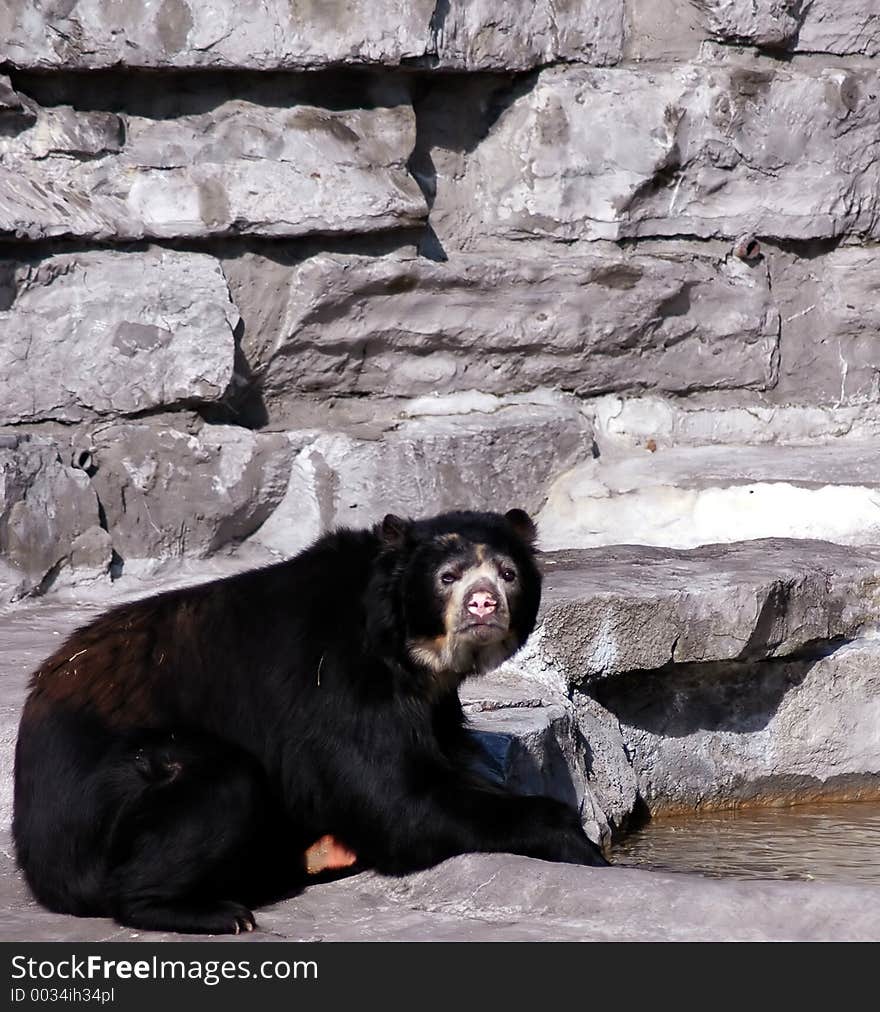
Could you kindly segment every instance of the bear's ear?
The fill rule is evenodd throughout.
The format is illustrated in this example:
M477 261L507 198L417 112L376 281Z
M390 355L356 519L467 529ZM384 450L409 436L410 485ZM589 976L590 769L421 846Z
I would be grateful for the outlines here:
M537 538L538 533L536 525L527 513L521 509L511 509L505 515L505 517L516 533L521 538L529 545L533 545Z
M387 514L382 521L379 532L384 545L391 547L401 547L406 540L412 525L412 521L400 517L393 514Z

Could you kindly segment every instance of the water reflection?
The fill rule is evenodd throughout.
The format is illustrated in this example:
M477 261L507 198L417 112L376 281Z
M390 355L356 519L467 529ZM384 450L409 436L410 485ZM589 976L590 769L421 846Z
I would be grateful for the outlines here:
M655 819L643 829L627 837L614 848L613 858L616 864L659 870L698 873L712 877L733 877L743 879L788 879L880 884L880 802L859 802L705 813L683 817Z

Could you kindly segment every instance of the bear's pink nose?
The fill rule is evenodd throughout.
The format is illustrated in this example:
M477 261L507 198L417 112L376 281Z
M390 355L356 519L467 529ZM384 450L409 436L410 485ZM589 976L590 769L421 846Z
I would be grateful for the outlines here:
M494 613L497 607L497 600L491 593L484 591L477 591L472 593L467 603L467 611L478 617L482 617Z

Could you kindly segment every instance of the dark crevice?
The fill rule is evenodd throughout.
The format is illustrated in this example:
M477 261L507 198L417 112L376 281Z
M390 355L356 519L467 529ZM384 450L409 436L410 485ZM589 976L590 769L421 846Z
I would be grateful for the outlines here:
M153 119L166 119L209 113L227 100L240 99L273 108L306 105L337 111L394 107L408 101L410 75L395 69L324 68L310 71L267 71L230 69L158 69L142 68L22 70L6 65L0 72L9 76L13 88L45 106L70 105L79 110L121 113Z
M56 427L61 427L65 429L71 429L82 424L84 420L83 418L70 419L48 415L44 415L38 418L32 418L9 420L2 424L5 429L15 429L22 428L38 432L43 429L50 433ZM100 416L95 416L95 420L100 420ZM28 438L29 432L24 437Z
M109 414L97 416L96 421L104 421L117 424L135 423L153 418L177 414L192 419L194 415L198 417L199 410L204 407L204 402L195 400L182 399L177 401L157 405L134 412L123 414Z
M66 562L66 557L54 563L50 569L45 573L39 583L28 591L25 596L28 597L41 597L50 591L63 567Z
M113 548L108 573L112 582L117 580L123 575L124 567L124 558Z
M102 501L96 491L96 496L98 507L99 524L102 529L110 533L106 515L106 511Z
M36 264L50 256L100 252L143 253L155 248L184 253L203 253L219 259L231 259L249 254L262 255L281 264L292 266L321 253L381 256L416 246L422 230L420 226L374 233L340 234L313 234L301 237L224 236L220 235L201 238L177 239L160 238L137 240L103 240L74 237L31 240L24 244L21 238L6 233L0 235L0 309L10 309L14 302L14 293L11 283L16 264Z
M228 388L219 401L200 404L195 409L200 417L207 423L236 425L255 430L265 427L269 421L269 415L258 377L254 373L242 346L246 325L243 317L237 324L233 333L234 343L234 355L233 376Z
M761 242L777 249L782 252L791 254L802 260L810 260L822 258L836 251L849 236L839 235L834 237L805 238L801 239L761 237Z
M436 262L445 262L448 257L430 222L430 213L434 205L437 189L437 174L431 152L431 147L425 138L425 117L419 113L427 91L427 86L421 82L414 90L413 97L414 112L416 121L416 140L407 162L407 169L419 187L425 199L429 217L417 247L419 254Z
M542 794L553 797L573 807L578 805L578 793L574 782L573 771L556 737L550 734L544 742L540 764L520 739L509 733L469 728L468 735L476 747L472 762L473 771L500 785L513 783L513 788L517 793Z
M816 662L831 655L852 640L844 637L811 641L785 656L745 660L669 663L657 669L632 671L585 683L579 687L625 725L670 738L686 737L698 731L747 733L761 730L773 717L786 693L801 683Z
M429 31L431 35L431 46L436 54L438 47L437 43L439 35L443 32L451 7L450 0L437 0L435 8L429 23Z
M813 662L831 656L839 650L852 642L854 638L842 636L816 639L809 641L782 657L763 658L762 663L791 661L796 662Z
M597 693L602 691L601 687L617 679L637 679L653 675L661 677L680 673L697 672L709 679L715 674L722 675L734 669L741 669L756 672L756 666L780 664L790 662L812 662L831 656L842 648L850 644L857 638L856 634L850 636L841 635L827 638L818 638L804 642L798 647L784 654L768 656L746 656L747 646L738 656L723 660L701 661L670 661L656 668L644 669L636 668L606 676L588 677L575 688L597 698ZM752 644L758 639L754 632L747 643ZM676 637L673 642L677 645L681 637Z
M612 842L617 843L631 833L644 829L651 820L652 816L650 809L642 795L638 793L635 798L632 810L622 816L619 823L609 818L609 824L612 831Z

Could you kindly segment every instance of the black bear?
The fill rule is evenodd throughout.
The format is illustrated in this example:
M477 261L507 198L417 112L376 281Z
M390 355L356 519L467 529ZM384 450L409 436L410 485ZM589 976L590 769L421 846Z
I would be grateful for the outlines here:
M15 760L14 836L19 864L37 900L53 910L86 916L111 916L126 926L183 932L228 933L254 929L251 907L300 890L316 852L318 868L351 863L396 875L469 851L509 852L591 866L608 863L583 832L576 810L551 798L515 795L475 773L477 748L467 731L457 692L461 680L500 664L524 643L535 623L542 581L532 552L536 529L525 511L506 513L453 512L417 522L389 516L373 529L333 531L288 562L116 607L76 633L34 673L21 721Z

